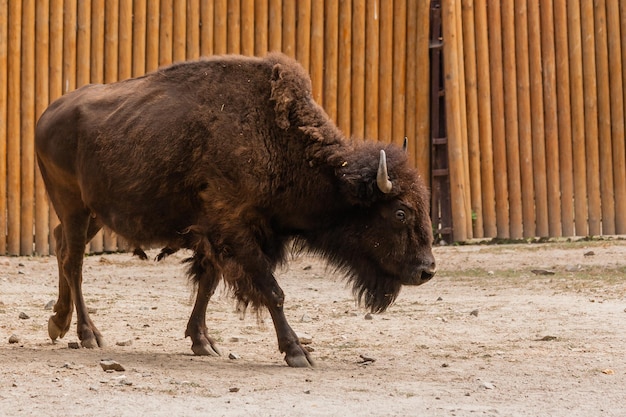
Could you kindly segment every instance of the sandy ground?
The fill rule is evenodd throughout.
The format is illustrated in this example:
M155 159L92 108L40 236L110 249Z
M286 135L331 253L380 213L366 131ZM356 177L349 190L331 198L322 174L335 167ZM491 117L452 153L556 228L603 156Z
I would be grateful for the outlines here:
M175 255L158 264L121 254L86 257L84 291L94 321L107 339L107 347L93 350L68 348L68 342L76 342L75 325L65 338L54 344L47 337L48 301L57 299L55 258L0 258L0 415L181 416L338 416L626 416L626 240L611 240L590 242L442 247L435 248L440 272L425 286L404 288L397 302L386 313L366 318L341 278L318 259L302 255L277 274L287 297L285 310L294 330L311 336L316 369L290 369L277 349L274 329L268 316L238 315L233 301L222 288L211 302L208 314L210 331L219 340L223 357L194 357L183 334L194 297L180 261L185 254ZM99 363L105 358L119 362L126 371L104 372Z

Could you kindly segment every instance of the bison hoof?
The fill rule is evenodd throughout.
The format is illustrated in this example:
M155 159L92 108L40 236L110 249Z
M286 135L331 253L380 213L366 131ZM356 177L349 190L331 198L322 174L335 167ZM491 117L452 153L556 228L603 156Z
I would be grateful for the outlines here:
M49 337L50 337L52 341L54 341L60 338L63 338L67 331L67 329L62 329L54 322L53 317L55 316L51 316L48 321L48 329Z
M191 348L195 356L221 356L221 352L215 345L211 344L199 344L201 343L196 344L194 343Z
M290 367L303 368L312 367L316 366L315 365L313 361L310 357L304 356L287 356L286 355L285 360Z
M97 341L95 337L86 340L82 340L81 342L81 346L84 348L93 349L99 347L99 343Z

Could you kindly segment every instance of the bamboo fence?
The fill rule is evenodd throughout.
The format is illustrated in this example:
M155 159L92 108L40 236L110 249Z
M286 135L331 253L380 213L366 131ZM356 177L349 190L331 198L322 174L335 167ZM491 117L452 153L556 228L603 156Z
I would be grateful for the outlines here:
M108 83L140 75L173 62L218 54L234 53L261 56L270 51L281 51L297 59L311 75L314 97L348 136L398 143L408 137L410 158L426 181L431 177L429 26L430 7L442 7L445 101L453 240L462 241L474 238L521 238L626 234L626 164L624 108L626 75L626 4L615 0L327 0L0 0L0 255L44 255L55 252L51 230L59 223L48 202L34 159L34 130L37 118L54 99L87 83ZM110 231L99 232L87 249L92 252L113 251L126 248Z
M53 229L59 223L49 204L34 158L34 130L37 118L54 99L87 83L109 83L143 74L173 62L218 54L264 55L269 51L281 51L298 60L311 75L315 98L349 136L401 143L407 136L411 158L426 179L429 175L429 128L428 2L411 0L113 0L0 0L0 255L46 255L54 252ZM88 248L92 252L124 250L126 245L105 229L93 239Z

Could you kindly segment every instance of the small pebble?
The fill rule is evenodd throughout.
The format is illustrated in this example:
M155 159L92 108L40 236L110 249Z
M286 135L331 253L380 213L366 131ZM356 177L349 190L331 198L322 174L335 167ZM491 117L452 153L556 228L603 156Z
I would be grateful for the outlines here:
M486 389L491 390L495 388L495 387L492 383L488 382L484 381L486 382L482 382L481 387L485 388Z
M240 388L236 387L231 387L230 389L229 387L229 392L234 393L239 392Z
M595 252L593 251L587 251L589 252L585 252L584 255L585 256L594 256L595 254Z
M20 340L18 336L14 334L10 336L8 340L9 344L15 344L20 342Z
M229 341L233 343L246 342L247 340L247 338L240 336L234 336L230 338Z
M241 359L241 356L235 353L229 353L229 359L233 360L237 360Z
M438 297L436 301L443 301L443 298L442 297Z
M312 319L309 315L305 314L301 317L301 319L300 321L304 323L308 323L312 321Z
M78 342L68 342L68 348L71 349L79 349L80 347L80 346Z
M297 333L297 335L301 344L305 345L313 343L312 342L312 336L305 333Z
M303 270L307 271L312 269L312 266L310 265L308 265L304 267Z
M373 320L373 315L371 313L367 313L364 317L365 320Z
M120 372L125 371L125 368L119 363L115 361L111 360L100 360L100 365L104 371L116 371Z
M477 309L473 310L470 313L470 315L477 317L479 313L479 310Z
M132 339L131 339L124 341L120 341L116 342L116 345L119 346L131 346L132 344Z
M19 314L19 318L22 319L29 319L30 317L30 316L23 312L20 312Z
M89 386L89 390L92 391L99 391L99 386L94 385L90 385L92 386Z
M44 310L52 310L56 302L54 301L56 300L51 300L44 306Z

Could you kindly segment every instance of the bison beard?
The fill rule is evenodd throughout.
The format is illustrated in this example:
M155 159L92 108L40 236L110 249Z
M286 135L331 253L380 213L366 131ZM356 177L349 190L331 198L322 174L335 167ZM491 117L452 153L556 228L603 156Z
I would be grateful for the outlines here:
M182 248L192 250L188 272L197 285L197 296L186 330L196 355L220 355L206 325L206 307L220 280L224 278L241 304L268 308L274 324L280 350L289 366L309 366L314 363L288 323L283 312L284 294L273 274L276 267L286 261L290 246L320 254L347 275L357 299L374 312L384 311L397 297L402 285L421 285L435 274L427 190L401 148L378 143L347 140L312 97L310 79L300 65L281 54L271 54L264 58L225 56L172 65L142 77L107 85L88 85L53 102L37 123L36 154L49 197L61 221L55 232L60 292L47 328L53 341L68 332L76 308L78 335L84 348L102 346L103 338L89 317L82 293L82 257L86 243L105 225L136 246L135 255L146 257L141 246L163 244L159 259Z

